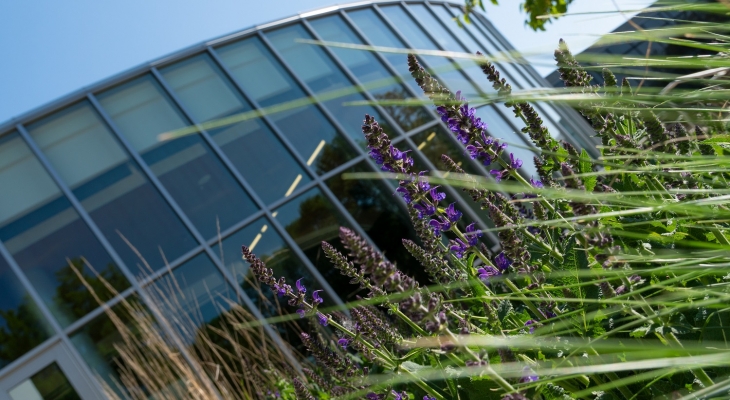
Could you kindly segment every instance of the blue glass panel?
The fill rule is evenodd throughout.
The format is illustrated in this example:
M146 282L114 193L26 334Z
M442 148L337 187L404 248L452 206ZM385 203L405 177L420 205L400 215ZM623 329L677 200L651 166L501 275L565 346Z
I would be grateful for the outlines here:
M481 95L479 89L467 79L460 71L464 66L444 57L428 56L422 57L441 80L452 92L461 91L463 95L470 99L475 99ZM427 35L406 12L400 5L392 5L381 7L383 12L404 36L415 49L436 50L441 50ZM483 78L486 82L486 77Z
M74 193L128 267L136 267L136 272L149 273L142 260L155 270L165 264L165 258L171 261L193 248L196 244L191 235L134 162L130 160L122 148L100 119L86 102L82 102L35 123L28 128L30 133L51 163ZM107 265L96 262L95 266Z
M0 238L60 324L64 327L99 306L97 302L78 278L73 268L78 269L103 302L114 296L104 285L100 277L110 282L117 291L125 290L129 284L102 246L57 187L17 133L0 138L0 187L10 188L0 198ZM94 273L87 265L92 266L99 274Z
M256 211L257 207L197 132L162 141L159 135L187 126L188 122L171 103L151 76L148 75L98 95L99 101L108 113L122 135L126 136L201 234L207 239L216 236L219 229L224 230Z
M195 332L205 325L217 323L222 313L230 309L231 303L237 303L237 295L205 253L201 253L172 271L172 276L167 274L157 280L146 288L161 306L162 311L170 321L176 321L175 326L183 339L190 345L195 338Z
M365 50L358 50L335 47L330 49L350 71L366 88L376 100L394 101L407 99L412 97L404 85L397 83L398 79L393 77L373 53ZM351 28L347 25L341 16L336 14L330 16L311 21L313 27L324 41L364 44ZM393 118L404 131L409 131L431 120L431 116L424 107L414 106L403 106L388 104L381 106Z
M463 28L458 27L450 18L452 14L449 13L446 6L432 6L432 9L444 20L448 19L451 25L447 24L451 29L468 48L472 53L478 50L489 57L490 54L496 54L502 52L489 41L481 32L478 28L481 23L478 18L471 18L472 24L465 24ZM495 63L498 70L514 88L527 88L541 86L533 82L529 83L517 70L525 71L526 66L519 64L514 64L509 61L505 62ZM479 44L473 39L472 35L477 38ZM501 58L508 56L508 54L502 54ZM483 90L485 85L481 84Z
M371 45L375 46L397 48L406 48L405 44L401 41L391 29L372 8L365 8L352 11L348 11L347 14L369 41ZM425 98L422 90L411 76L407 63L406 55L395 53L385 52L381 53L396 70L400 76L407 84L411 86L413 93Z
M350 105L346 103L361 102L368 100L361 93L352 93L362 90L355 86L325 53L323 49L317 46L296 42L303 39L314 39L301 24L297 24L265 33L284 60L298 77L307 84L314 94L320 97L325 105L347 133L358 143L363 147L367 144L361 131L362 122L365 114L375 117L386 131L390 131L387 121L383 120L377 110L370 106L360 106Z
M355 153L347 141L336 130L320 111L311 102L258 38L252 37L217 49L221 59L234 78L247 94L261 106L266 108L272 120L299 153L306 163L319 173L328 171L353 157Z
M0 256L0 369L29 351L52 335L52 331L35 304L5 261Z
M455 52L466 52L473 55L478 48L474 50L462 46L454 37L450 31L446 29L432 13L422 4L409 4L408 7L421 24L428 27L430 33L443 49ZM458 59L456 62L479 88L484 93L491 93L495 92L485 75L476 63L472 60ZM450 19L445 22L457 28L456 23ZM444 11L442 7L437 7ZM475 92L474 95L479 95ZM464 93L467 95L468 91Z
M160 71L173 89L182 103L197 121L216 123L232 118L241 121L227 123L222 126L208 129L209 134L225 153L241 174L266 204L288 195L296 188L310 181L309 177L262 120L251 116L243 121L239 119L252 112L252 108L227 78L222 75L218 68L209 56L205 54L178 63L165 68Z

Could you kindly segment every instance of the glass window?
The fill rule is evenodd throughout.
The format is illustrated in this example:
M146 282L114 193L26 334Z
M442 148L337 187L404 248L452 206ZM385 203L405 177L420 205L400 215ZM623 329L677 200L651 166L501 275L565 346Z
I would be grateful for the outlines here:
M224 230L257 210L256 206L198 133L191 134L162 141L160 135L189 125L181 113L173 106L153 77L147 75L129 83L100 94L99 101L109 114L122 135L126 136L198 230L206 239L216 236L219 230Z
M266 107L272 120L303 158L316 172L320 173L328 171L353 157L355 153L346 140L336 130L320 111L311 102L258 38L252 37L217 49L222 61L245 92L262 107Z
M341 174L328 180L327 184L338 199L388 259L397 264L401 270L414 277L424 284L428 284L428 276L419 262L414 259L402 244L402 239L409 239L418 243L420 242L406 211L397 199L397 195L393 188L380 181L344 179ZM367 163L363 162L343 172L372 172Z
M265 203L270 203L282 197L290 195L297 187L310 181L309 177L262 120L254 117L208 130L209 134L225 153L241 174L257 193ZM222 73L208 55L204 54L175 64L160 71L173 89L182 103L193 115L198 122L206 122L233 118L252 112L252 108Z
M505 117L494 107L504 107L502 103L494 106L490 105L484 106L476 109L476 115L482 119L487 125L487 131L490 136L501 139L508 144L507 153L514 153L514 155L523 161L522 169L529 175L537 177L537 171L535 167L533 158L536 154L533 150L524 147L531 146L527 144L528 137L523 133L515 130L515 128L504 119Z
M0 198L0 238L61 325L65 326L99 306L97 302L78 278L73 269L80 271L102 301L114 297L99 278L105 278L118 292L125 289L130 285L102 246L49 176L19 135L11 134L0 139L0 187L8 188ZM89 265L97 271L98 275L90 269Z
M137 266L136 272L149 273L147 267L143 267L142 258L154 270L165 264L165 259L172 261L196 245L191 235L134 162L130 160L100 119L85 101L44 119L28 127L30 133L42 150L124 261L128 267ZM98 268L107 263L91 262ZM75 235L61 235L69 241Z
M359 29L367 38L371 45L376 46L396 48L407 48L403 42L399 39L392 30L376 13L372 8L365 8L352 11L348 11L347 14L352 21L356 24ZM390 63L399 74L401 79L405 81L419 97L426 98L422 90L411 76L407 63L407 58L405 54L391 53L381 53L386 60Z
M460 91L468 99L475 99L481 96L481 94L475 83L470 82L459 70L469 65L465 63L463 66L445 57L429 56L422 56L424 60L442 82L453 92ZM382 6L381 9L390 21L399 30L414 49L437 50L441 50L427 35L406 12L401 6L398 5ZM463 48L459 50L463 52ZM482 79L486 80L485 76Z
M293 239L330 285L340 296L344 300L354 300L353 296L358 290L357 286L349 284L350 279L340 274L338 270L334 268L323 252L321 242L326 241L340 250L339 227L349 225L337 209L322 193L319 188L315 188L287 203L275 211L275 217L284 227Z
M82 400L57 364L54 362L36 373L33 376L16 386L8 392L12 400Z
M237 295L205 253L201 253L172 271L172 277L168 273L146 288L166 315L168 320L176 321L175 326L183 339L190 345L194 341L196 332L205 325L218 325L222 313L230 309L231 303L237 303Z
M296 327L299 316L294 313L295 309L288 305L286 299L277 296L267 287L262 287L249 272L249 265L241 256L241 245L246 245L271 269L276 278L284 277L289 284L293 286L298 279L302 278L302 283L311 291L319 289L321 285L317 284L310 271L285 242L266 218L262 217L244 228L233 234L214 247L214 252L220 255L226 268L230 270L245 292L265 317L273 317L279 315L293 314L295 318L287 323L273 325L279 334L290 343L295 344L299 341L298 334L302 331ZM323 295L326 306L335 304L332 300Z
M284 60L299 78L307 84L314 94L322 98L324 104L338 121L342 127L356 142L365 148L366 144L361 128L365 114L371 115L378 120L385 131L392 132L386 121L380 117L379 112L371 106L363 105L356 106L348 103L367 101L366 97L359 93L352 93L362 91L354 85L319 46L297 42L297 40L306 39L314 39L301 24L297 24L265 33L274 47L278 50Z
M18 279L1 256L0 259L0 306L0 369L29 351L48 338L53 334L51 329L35 303L30 297Z
M371 51L348 49L332 46L331 50L372 95L376 100L394 101L407 99L412 97L404 85L398 83ZM362 40L352 30L338 14L311 21L312 26L316 29L321 38L326 41L351 43L356 44L363 44ZM396 122L406 132L415 128L432 119L425 107L415 106L403 106L387 104L382 107Z

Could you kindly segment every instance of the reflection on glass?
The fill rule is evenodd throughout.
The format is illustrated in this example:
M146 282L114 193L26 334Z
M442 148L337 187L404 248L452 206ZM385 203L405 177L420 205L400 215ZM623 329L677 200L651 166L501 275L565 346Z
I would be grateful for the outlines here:
M400 48L407 48L404 44L376 13L372 8L365 8L353 11L349 11L346 13L373 46ZM403 81L410 85L413 92L424 99L425 97L422 90L411 76L407 63L407 59L405 54L390 53L381 53L384 58L389 62L398 73Z
M9 391L8 393L13 400L82 400L70 383L63 372L55 362L44 368Z
M117 392L120 397L127 398L119 391L120 371L124 368L130 368L120 356L114 345L123 345L125 341L118 328L106 313L95 318L69 337L79 353L95 374L105 381L108 386ZM117 322L123 324L122 328L128 330L133 336L131 340L141 339L132 312L136 313L138 317L142 318L143 312L147 312L136 297L126 299L130 307L128 307L123 303L110 308L117 318ZM145 387L137 387L136 390L148 393Z
M86 102L81 102L27 127L30 133L65 182L69 186L128 267L137 266L136 272L149 272L140 259L140 255L154 269L164 265L164 259L161 254L172 261L196 245L193 238L132 160L126 154L103 123ZM93 262L93 266L107 265Z
M177 321L175 325L183 339L190 345L193 341L198 329L207 324L214 324L219 320L222 313L230 309L231 302L236 303L238 297L205 253L201 253L172 271L172 278L168 273L146 288L161 307L170 321Z
M350 279L340 274L338 270L334 268L323 252L321 246L321 241L326 241L341 250L339 238L339 226L349 226L344 218L318 188L314 188L276 210L274 214L300 248L319 271L324 278L340 296L345 302L357 290L356 286L349 284Z
M392 101L403 100L411 97L404 85L397 83L397 78L393 77L372 52L336 47L330 47L332 51L355 77L362 83L375 99L380 100ZM365 44L352 30L338 14L311 21L312 25L322 39L326 41L359 44ZM382 105L383 109L392 117L404 131L409 131L432 119L424 107L416 106Z
M435 72L440 81L446 85L452 92L461 91L464 96L468 99L475 99L481 95L480 90L462 74L459 70L470 65L463 61L463 65L456 63L445 57L429 56L422 57L431 69ZM427 35L406 12L401 6L397 5L380 7L387 17L397 28L414 49L441 50ZM474 82L486 81L486 77L481 74L480 80ZM427 25L431 29L439 29L431 25Z
M147 75L101 94L97 97L123 136L126 136L204 238L210 238L256 211L256 206L198 133L163 141L159 138L161 134L187 126L187 122L181 114L171 103L151 76Z
M484 106L476 109L476 115L487 123L487 130L490 136L501 139L505 142L510 143L505 153L515 153L513 154L524 162L522 168L528 175L537 176L537 171L535 167L533 158L535 155L534 151L524 147L528 146L525 139L527 136L521 132L517 132L494 107L497 106L503 107L503 103L494 106L490 105Z
M109 282L118 292L125 289L130 285L110 257L55 184L18 134L11 134L0 139L0 187L14 189L4 191L0 199L0 238L62 326L66 326L99 306L75 273L74 268L81 272L103 301L114 296L104 285L100 276ZM99 274L92 272L88 265L94 268Z
M262 107L271 107L276 110L269 116L276 125L292 144L306 162L318 173L326 172L352 158L355 153L348 143L309 99L258 38L253 37L216 49L222 61L245 92Z
M4 260L0 256L0 369L32 349L52 335L52 331L35 304Z
M285 61L299 78L304 81L314 94L320 97L325 105L347 133L358 143L364 147L366 143L361 131L364 115L368 114L376 118L386 132L391 132L390 128L382 118L377 110L370 106L363 105L359 106L350 105L346 103L367 101L366 97L359 93L350 93L359 91L327 55L321 47L296 41L304 39L312 40L314 38L299 24L290 26L265 33Z
M225 153L241 174L266 204L289 195L298 187L310 181L309 176L296 162L271 131L259 118L246 120L207 131ZM216 121L249 112L253 109L221 72L208 55L204 54L175 64L160 71L177 95L180 100L198 122Z
M389 260L397 264L400 269L424 283L428 283L428 277L420 263L415 260L405 248L402 243L402 239L409 239L418 243L420 242L408 216L399 205L398 196L393 189L379 181L371 180L365 180L343 179L341 174L326 181L333 193ZM344 172L372 172L367 163L363 162Z
M224 264L231 272L249 297L265 317L290 314L295 316L294 321L284 324L275 324L274 326L282 337L294 345L299 341L298 335L302 329L296 329L296 323L299 318L295 313L295 309L288 305L286 299L275 295L270 288L260 285L249 271L249 265L241 256L241 244L249 247L273 272L274 278L284 277L288 283L294 287L294 283L301 278L303 283L310 292L319 288L309 270L285 242L266 218L262 217L222 241L222 249L218 244L214 248L214 252L222 257ZM325 305L331 305L332 301L324 295Z

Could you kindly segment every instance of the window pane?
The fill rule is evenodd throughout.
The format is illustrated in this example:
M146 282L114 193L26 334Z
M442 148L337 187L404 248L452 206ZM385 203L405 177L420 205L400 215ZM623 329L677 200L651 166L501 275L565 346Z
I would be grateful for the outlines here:
M231 302L236 303L237 297L234 291L226 281L210 259L205 253L201 253L172 271L172 278L168 273L146 288L170 321L176 321L175 326L183 339L189 346L195 339L195 333L203 326L209 324L217 324L222 313L230 309Z
M0 369L29 351L52 335L52 331L34 302L23 288L20 282L4 260L0 258L0 310Z
M342 179L342 175L338 175L326 181L333 193L389 260L397 264L400 269L425 284L429 282L428 277L420 263L412 257L402 244L402 239L410 239L417 243L420 242L404 207L401 207L393 188L378 181L364 180ZM364 161L344 172L373 172Z
M87 267L87 262L119 292L130 286L111 258L57 187L20 137L15 133L0 139L0 187L13 188L4 192L0 199L0 238L61 325L65 326L99 306L97 302L78 278L69 262L82 273L102 300L109 300L113 295L94 272Z
M151 76L149 75L103 93L97 97L123 135L127 137L201 234L206 238L214 237L219 230L224 230L257 210L256 206L198 133L188 135L160 142L159 135L188 125L187 121L171 103Z
M355 153L347 142L316 107L310 103L303 92L264 46L259 39L254 37L235 43L217 49L223 62L241 87L250 96L262 107L281 106L269 116L303 158L316 172L320 173L328 171L353 157ZM281 104L293 101L293 104Z
M275 295L270 288L260 285L248 270L250 266L241 256L241 245L247 245L273 272L275 278L284 277L293 288L298 279L302 278L302 282L310 291L317 290L321 285L316 284L309 270L285 242L266 218L261 218L230 236L222 241L222 249L217 245L214 249L215 254L221 254L226 268L230 270L246 293L265 317L272 317L281 314L292 314L296 317L292 321L273 325L279 334L291 344L296 345L299 341L298 335L303 330L297 328L299 316L294 313L296 309L288 305L286 299ZM324 296L325 305L332 305L333 301Z
M276 210L275 216L322 275L343 300L354 300L350 297L357 292L357 286L349 284L350 279L340 274L338 270L334 268L323 252L321 246L321 241L326 241L341 250L339 238L339 226L349 226L344 218L318 188L314 188Z
M525 139L526 135L521 132L517 132L504 118L504 116L491 105L487 105L476 109L476 115L486 122L487 126L487 130L490 136L501 139L510 144L506 150L507 153L514 153L514 155L523 161L522 169L529 175L537 177L537 171L536 171L533 158L535 154L531 149L525 148L528 145ZM500 103L498 107L504 107Z
M463 47L452 35L427 8L427 6L422 4L409 4L409 8L416 18L423 26L427 26L431 35L436 39L442 49L455 52L466 52L472 54L475 50ZM457 59L456 62L479 88L484 93L493 93L495 92L487 80L486 76L475 62L471 60L461 59ZM454 21L448 19L447 23L452 24L458 29ZM479 95L475 92L474 95Z
M366 144L361 128L365 114L375 117L386 131L392 131L376 109L370 106L353 106L346 103L367 101L366 97L359 93L338 94L342 92L360 91L346 76L325 53L323 49L318 46L296 42L304 38L312 41L313 37L299 24L265 33L271 42L298 77L307 84L314 94L324 99L332 99L323 102L342 127L356 142L365 148Z
M400 100L412 98L403 84L396 83L398 78L393 77L371 51L348 49L337 47L331 47L332 51L340 60L377 100ZM336 14L310 22L324 41L343 42L357 44L364 44L362 41L340 16ZM404 131L409 131L432 119L424 107L413 107L393 105L382 105L385 110Z
M87 103L83 102L66 109L30 126L28 130L52 164L72 190L129 268L137 267L136 272L148 273L136 251L154 269L164 265L163 253L168 260L172 261L196 245L191 235L139 169L135 163L131 161L99 118ZM105 263L94 262L94 266L101 268Z
M13 400L82 400L79 396L57 364L54 362L49 365L38 372L9 391L8 393Z
M371 45L376 46L398 48L406 48L405 44L397 37L390 27L385 24L372 8L365 8L353 11L348 11L347 14L353 22L357 25L359 29L367 38ZM397 71L401 79L405 81L419 97L426 98L422 90L411 76L407 63L406 55L393 53L381 53Z
M208 130L212 138L222 149L241 174L266 204L290 194L297 186L310 182L310 178L298 164L266 125L259 119L247 119L247 120ZM199 122L213 121L249 112L253 109L240 95L230 82L222 75L209 56L203 55L180 62L160 71L185 106Z
M422 57L431 69L435 72L437 76L452 92L461 91L464 96L472 99L480 96L479 90L470 82L469 82L459 70L463 67L444 57L428 56ZM414 49L440 50L436 44L420 28L401 6L396 5L380 7L383 12L410 43Z

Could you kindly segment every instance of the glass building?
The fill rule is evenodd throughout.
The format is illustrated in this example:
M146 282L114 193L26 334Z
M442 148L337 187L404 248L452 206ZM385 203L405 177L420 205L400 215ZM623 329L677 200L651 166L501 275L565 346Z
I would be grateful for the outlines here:
M379 100L425 99L409 75L404 53L364 51L352 48L315 45L306 41L344 42L358 45L492 54L506 53L513 49L480 14L463 30L451 19L461 12L457 4L439 1L380 1L334 7L262 25L203 43L116 76L0 125L0 333L0 399L99 398L102 388L95 375L107 379L115 375L113 343L119 336L98 301L112 307L124 298L150 304L149 290L172 273L185 296L185 305L203 324L217 318L223 307L210 298L218 296L240 302L260 319L272 313L255 301L239 247L245 243L290 283L302 276L309 287L322 288L333 305L351 300L345 279L334 272L320 250L321 240L336 241L339 225L351 227L406 270L418 275L419 268L402 247L400 239L416 236L390 181L342 179L343 173L379 170L367 157L360 129L364 114L374 115L401 149L412 149L420 168L439 171L442 152L460 158L465 151L448 133L431 106L375 104ZM450 88L473 100L495 92L473 60L423 55L422 62ZM505 139L525 162L524 174L534 174L530 147L510 109L500 105L482 105L477 111L493 136ZM589 147L588 126L572 111L558 107L538 105L547 127L578 147ZM518 63L499 63L498 68L516 90L546 86L546 82L528 66ZM464 207L466 218L489 226L477 210ZM487 175L484 167L465 160L466 171ZM278 337L276 326L265 326L268 334ZM450 198L459 199L462 193L448 189Z

